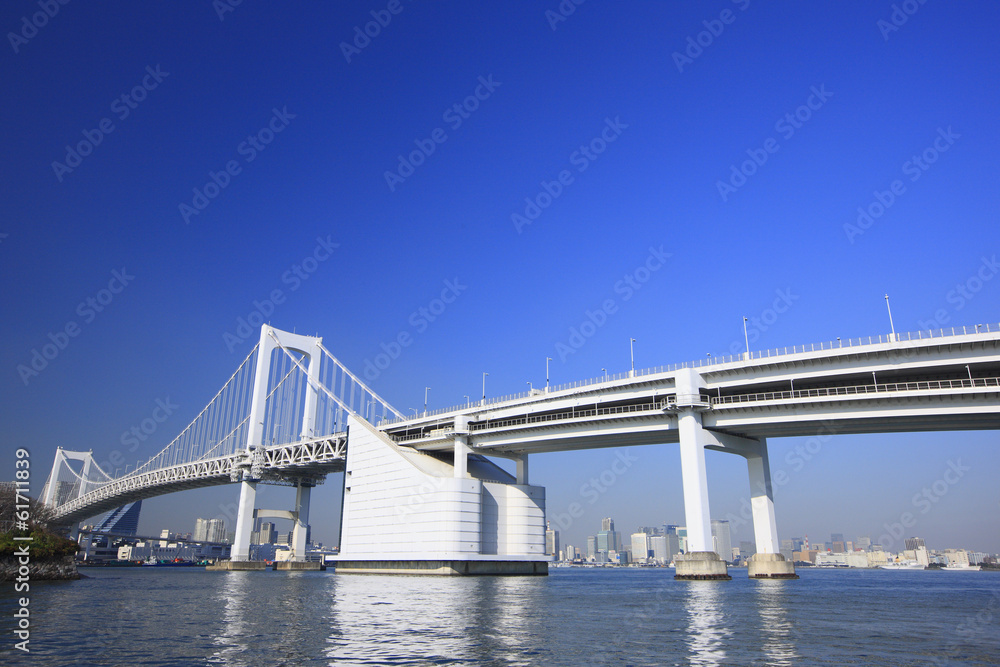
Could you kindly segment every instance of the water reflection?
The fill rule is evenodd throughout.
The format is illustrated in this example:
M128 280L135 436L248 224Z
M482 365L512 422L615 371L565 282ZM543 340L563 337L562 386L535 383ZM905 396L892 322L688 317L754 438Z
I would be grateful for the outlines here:
M722 665L726 659L726 643L732 635L732 631L726 626L722 606L722 592L720 582L706 581L692 581L686 583L688 587L687 594L684 599L684 607L688 617L686 641L690 658L690 665Z
M539 631L546 619L541 600L545 590L546 581L537 577L483 577L475 581L474 594L469 602L473 603L467 611L472 617L469 639L476 653L483 659L493 658L506 665L533 665L539 662L538 655L547 651L550 647L539 636Z
M212 642L218 647L211 657L211 662L218 662L228 665L238 665L245 664L243 654L249 650L248 642L250 635L246 627L251 618L248 602L248 596L254 573L244 571L240 572L228 572L223 575L225 579L216 598L221 604L222 624Z
M443 664L469 659L468 616L465 612L471 587L476 580L449 577L368 575L333 575L338 579L332 606L337 623L329 638L325 656L338 664L370 665L402 663L417 660Z
M337 584L331 607L337 622L330 635L325 656L338 665L433 664L441 665L489 662L510 665L530 665L538 663L531 658L538 653L537 627L544 614L537 602L546 582L534 577L460 577L357 575L335 575Z
M793 665L799 660L793 638L793 625L788 616L788 605L786 588L787 582L779 580L755 580L755 584L758 607L761 619L762 636L763 642L762 649L766 657L766 664L777 667Z

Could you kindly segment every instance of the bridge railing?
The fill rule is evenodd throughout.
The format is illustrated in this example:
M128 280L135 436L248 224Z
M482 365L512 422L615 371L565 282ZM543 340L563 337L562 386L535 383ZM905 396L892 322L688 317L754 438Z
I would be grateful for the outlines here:
M1000 378L985 378L924 381L893 383L885 383L792 390L723 396L710 398L712 406L776 400L787 400L801 398L843 396L897 392L955 389L987 388L992 387L1000 388Z
M988 323L978 325L927 330L844 339L796 346L790 346L717 357L707 357L703 359L635 370L634 378L670 372L686 368L699 368L795 354L909 341L942 338L980 333L1000 333L1000 323ZM505 403L566 390L623 380L631 377L629 371L615 374L607 374L594 378L552 386L548 391L541 394L536 390L490 398L485 401L471 401L464 404L428 411L417 416L421 418L469 410L478 407L490 408ZM416 417L404 416L380 422L380 426L388 426L411 420Z

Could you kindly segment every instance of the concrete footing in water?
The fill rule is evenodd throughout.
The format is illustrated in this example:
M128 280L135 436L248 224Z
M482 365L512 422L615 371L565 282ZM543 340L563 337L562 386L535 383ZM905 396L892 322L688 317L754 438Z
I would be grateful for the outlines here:
M435 575L548 575L548 565L547 561L459 560L338 560L334 565L337 574L404 574Z
M774 553L756 553L748 561L748 574L750 578L767 579L795 579L800 578L795 572L793 563L786 560L783 555Z
M262 571L266 569L267 565L264 561L237 561L225 560L216 562L215 564L206 566L206 571Z
M327 569L326 565L318 561L312 562L281 561L273 563L272 569L279 571L324 571Z
M731 580L726 562L720 559L719 555L714 552L704 551L700 552L692 552L675 556L676 573L674 578L681 580Z

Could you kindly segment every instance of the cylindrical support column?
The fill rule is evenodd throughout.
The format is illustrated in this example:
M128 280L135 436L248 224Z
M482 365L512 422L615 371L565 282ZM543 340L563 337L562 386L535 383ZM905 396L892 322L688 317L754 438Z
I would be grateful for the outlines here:
M467 477L468 463L468 455L472 452L467 444L468 436L462 435L456 435L454 439L454 478L463 478Z
M306 551L311 491L311 487L300 483L296 488L296 518L293 530L293 546L292 561L302 562L306 561Z
M766 441L761 438L759 454L747 457L747 461L751 493L751 500L755 540L758 553L775 554L781 552L777 534L771 478Z
M529 467L528 454L522 454L516 461L516 484L521 485L529 485Z
M244 480L241 484L241 488L234 541L231 556L231 561L249 561L249 548L254 516L256 488L256 482Z
M682 412L678 420L685 517L687 525L687 540L688 552L703 552L714 551L712 541L706 467L700 417L693 409L687 409Z

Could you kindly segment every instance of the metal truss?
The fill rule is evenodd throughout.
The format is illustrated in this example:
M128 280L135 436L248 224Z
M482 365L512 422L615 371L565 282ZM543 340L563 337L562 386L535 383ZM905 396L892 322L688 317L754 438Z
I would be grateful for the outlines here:
M245 480L278 485L293 485L300 483L311 485L322 483L328 473L342 470L346 460L347 444L346 432L297 442L259 448L253 451L185 463L115 479L76 499L54 508L56 523L69 523L136 499L150 497L180 490L230 483Z

